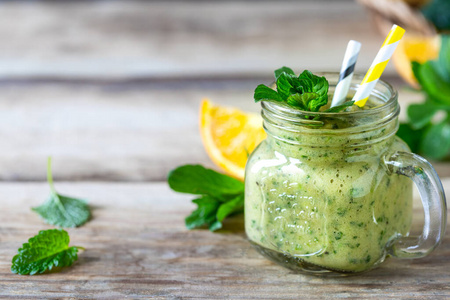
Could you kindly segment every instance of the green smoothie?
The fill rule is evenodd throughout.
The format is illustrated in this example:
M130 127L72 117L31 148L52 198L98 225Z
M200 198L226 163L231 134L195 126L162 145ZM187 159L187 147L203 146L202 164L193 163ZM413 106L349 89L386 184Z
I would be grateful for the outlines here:
M293 127L292 122L265 118L265 127L269 137L251 154L246 167L245 196L245 224L247 236L260 250L273 259L286 262L288 267L305 266L345 272L366 271L384 260L388 243L400 235L408 235L412 216L412 184L407 177L389 173L383 162L384 155L396 151L410 151L405 143L394 135L397 128L396 120L379 125L370 126L371 122L377 122L378 114L361 119L345 113L331 118L324 118L319 125ZM377 99L370 99L364 109L369 109L381 105ZM359 124L367 124L364 128L358 129Z

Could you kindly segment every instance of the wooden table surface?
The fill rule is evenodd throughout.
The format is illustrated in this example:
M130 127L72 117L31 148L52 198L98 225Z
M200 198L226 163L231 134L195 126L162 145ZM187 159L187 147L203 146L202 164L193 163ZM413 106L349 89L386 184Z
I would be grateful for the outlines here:
M49 191L45 183L0 183L0 198L3 208L0 212L2 222L0 246L0 297L9 298L23 297L50 298L74 297L103 299L146 298L176 298L275 299L321 299L329 297L362 299L367 298L380 299L391 297L398 299L438 299L450 296L449 285L448 259L450 254L450 237L448 232L442 245L428 257L415 260L388 259L380 268L361 275L337 278L324 278L297 274L267 260L254 250L245 237L242 216L236 216L225 223L224 229L217 233L212 233L207 230L187 230L184 225L184 218L194 207L189 201L192 197L171 192L165 183L57 183L57 189L67 194L89 199L93 208L93 220L82 227L68 230L71 237L71 244L87 248L79 256L79 260L72 266L59 273L30 276L19 276L10 272L10 261L22 243L40 230L49 228L29 208L40 204ZM415 202L413 234L421 231L422 222L420 206ZM450 179L444 185L450 188Z
M215 168L203 148L198 131L198 107L202 98L207 97L214 102L256 112L260 109L251 99L256 84L271 82L272 70L285 64L300 70L338 70L347 41L355 38L364 44L356 70L365 72L383 39L375 30L366 11L350 0L332 1L110 1L26 1L0 2L0 98L0 298L77 298L110 299L139 298L178 299L190 298L259 299L387 298L406 299L444 299L450 297L450 241L448 232L442 245L428 257L416 260L389 259L380 268L358 276L331 278L301 275L273 264L259 255L246 240L241 215L227 221L223 230L215 234L205 230L186 230L183 219L196 207L190 202L192 197L171 192L165 181L168 172L177 166L188 163L198 163ZM87 199L93 208L93 219L81 228L68 229L72 244L86 247L75 264L59 273L31 276L19 276L10 272L11 260L21 245L40 230L51 228L29 209L43 202L49 190L45 180L46 158L53 156L56 187L62 193ZM399 89L403 120L406 105L421 100L421 95L406 88L390 64L383 77ZM442 179L446 192L450 191L450 166L443 162L433 163ZM423 217L416 194L413 233L420 232Z

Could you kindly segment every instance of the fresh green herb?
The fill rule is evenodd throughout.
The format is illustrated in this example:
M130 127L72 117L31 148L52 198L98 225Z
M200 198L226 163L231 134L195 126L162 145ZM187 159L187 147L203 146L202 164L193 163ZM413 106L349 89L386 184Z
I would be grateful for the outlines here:
M60 268L70 266L76 261L78 257L77 254L78 250L84 250L84 248L75 246L69 247L70 238L67 232L61 229L42 230L35 236L29 239L28 243L24 243L18 251L18 254L13 257L12 261L11 272L22 275L31 275L43 273L57 267Z
M287 67L283 67L274 71L276 82L276 90L262 84L257 86L254 93L255 102L262 101L262 100L266 101L281 102L298 109L315 112L319 111L320 107L326 105L328 101L328 89L329 85L327 80L323 77L316 76L307 70L303 71L297 78L293 70Z
M210 169L207 169L200 165L185 165L177 168L169 173L168 182L170 187L177 192L200 195L208 195L214 198L220 198L224 197L228 199L230 195L235 195L240 194L243 190L243 183L238 180Z
M189 229L192 229L207 225L212 232L222 227L221 223L217 219L217 211L221 204L221 202L211 197L207 196L202 197L197 199L192 200L193 203L197 204L198 208L189 215L185 220L186 227Z
M47 180L50 187L50 194L45 203L37 207L31 209L36 212L49 224L64 227L77 227L87 222L90 216L90 211L89 207L85 201L58 194L53 186L53 182L51 166L51 159L49 157L47 167Z
M222 227L222 222L227 216L243 211L244 203L244 185L241 181L220 173L207 169L200 165L186 165L177 168L169 173L168 182L171 189L178 192L198 195L202 196L192 201L199 207L194 211L185 220L186 228L191 229L207 225L212 232Z
M243 208L244 200L244 193L242 193L231 199L227 202L223 204L221 204L218 210L216 215L219 222L222 222L227 216L239 211Z
M401 124L397 135L401 137L410 147L413 152L419 153L429 158L438 160L446 158L450 152L450 35L443 35L439 56L437 60L429 61L422 64L413 61L412 66L414 74L422 88L425 95L425 99L423 103L410 105L407 110L407 114L409 121L407 124ZM435 119L440 112L444 117L439 120Z

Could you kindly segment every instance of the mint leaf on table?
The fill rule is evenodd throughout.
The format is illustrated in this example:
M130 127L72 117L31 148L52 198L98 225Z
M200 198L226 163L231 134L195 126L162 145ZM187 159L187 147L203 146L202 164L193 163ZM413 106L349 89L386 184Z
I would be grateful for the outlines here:
M216 218L217 211L221 204L221 202L209 196L204 196L197 199L192 200L193 203L197 204L198 208L194 211L185 220L186 227L189 229L193 229L204 225L208 225L214 229L219 225L216 224L217 220L217 216Z
M18 251L18 254L13 257L12 261L11 272L22 275L31 275L43 273L51 270L56 267L60 268L70 266L78 259L77 251L84 248L75 246L69 247L70 238L67 232L61 229L42 230L35 236L29 239L28 243L24 243Z
M174 191L191 194L202 195L208 195L215 198L223 198L227 199L229 195L233 195L240 194L244 188L242 182L236 179L231 177L206 168L200 165L185 165L177 168L169 173L168 180L169 185Z
M227 216L232 214L238 212L242 211L244 208L244 195L243 193L238 195L234 198L225 203L221 204L218 210L216 215L219 222L223 221Z
M53 185L51 166L51 160L49 157L47 167L47 178L50 188L50 194L46 202L39 206L31 209L37 213L49 224L67 228L68 227L77 227L82 225L87 222L90 217L90 208L84 200L74 198L62 195L57 193Z
M199 195L202 197L192 200L198 207L185 220L186 228L191 229L201 227L205 225L212 231L222 228L222 221L229 215L243 211L244 203L244 184L240 181L231 177L206 168L200 165L184 165L171 171L168 176L168 183L170 188L177 192Z
M307 70L304 71L297 77L293 71L287 67L283 67L274 71L276 82L276 90L264 85L258 85L254 93L254 98L255 102L262 101L266 101L281 102L295 108L307 111L317 112L323 106L327 104L328 100L328 91L329 85L325 77L316 76Z

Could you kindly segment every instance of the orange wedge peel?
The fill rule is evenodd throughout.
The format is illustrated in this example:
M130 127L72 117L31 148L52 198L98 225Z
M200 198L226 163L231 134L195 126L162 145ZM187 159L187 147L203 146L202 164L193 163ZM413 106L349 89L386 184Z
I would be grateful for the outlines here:
M254 113L247 113L231 107L220 106L212 103L207 99L203 99L200 108L200 131L203 143L207 153L214 163L221 168L228 174L240 180L244 180L245 166L249 155L267 135L263 129L261 116Z
M441 40L439 35L431 36L422 36L405 34L393 55L393 63L400 76L411 86L417 88L419 87L418 83L412 71L411 62L414 61L421 63L438 58L440 48Z

